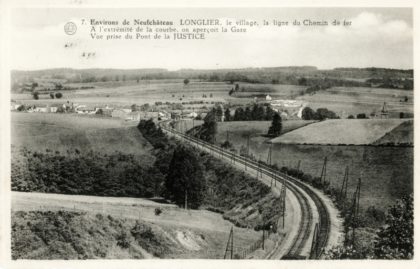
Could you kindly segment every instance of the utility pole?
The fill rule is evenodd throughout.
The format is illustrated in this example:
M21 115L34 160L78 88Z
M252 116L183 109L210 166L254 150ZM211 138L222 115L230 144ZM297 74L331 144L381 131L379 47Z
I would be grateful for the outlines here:
M327 156L326 158L325 156L324 161L321 173L321 178L320 176L321 183L323 187L324 188L326 180L326 170L327 160Z
M248 133L247 140L247 156L249 159L249 152L250 140L250 136Z
M314 231L313 238L311 246L310 257L312 259L316 259L318 256L318 249L319 239L318 241L319 234L319 230L318 223L316 223Z
M233 227L231 227L231 228L227 244L224 256L224 259L226 259L228 251L229 253L230 251L230 258L233 259L233 250L234 252L233 247Z
M188 208L187 203L188 201L188 197L187 199L188 193L186 189L185 192L185 206L184 204L186 211Z
M265 236L265 229L263 228L262 243L262 250L264 250Z
M343 212L345 212L345 210L347 195L348 180L349 176L349 166L346 166L346 167L343 180L342 186L340 192L340 201L342 208Z
M268 155L267 159L267 163L271 168L272 160L272 142L269 147Z
M287 191L286 179L287 178L283 177L283 187L282 185L283 198L282 203L283 201L282 208L283 213L282 218L282 227L284 230L285 224L285 220L286 204L286 189Z
M357 224L359 211L360 190L361 188L361 177L359 177L358 184L356 190L354 194L354 199L353 203L354 207L353 212L353 218L352 220L353 224L352 240L352 244L354 247L355 241L355 232Z

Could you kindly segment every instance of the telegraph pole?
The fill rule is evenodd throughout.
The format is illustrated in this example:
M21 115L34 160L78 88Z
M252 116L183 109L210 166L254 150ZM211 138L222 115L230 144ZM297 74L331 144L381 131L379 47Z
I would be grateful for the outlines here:
M325 156L324 161L321 174L321 181L323 188L324 188L326 180L326 170L327 160L327 156L326 158Z
M187 211L188 207L187 205L188 199L187 201L188 197L187 199L188 193L186 189L185 192L185 205L184 206Z
M272 161L272 144L270 144L268 154L267 160L267 164L271 167Z
M231 228L227 244L224 256L224 259L226 259L228 251L229 253L230 251L230 258L233 259L233 227L231 227Z
M349 179L349 166L346 166L346 167L343 180L342 186L340 192L340 202L343 209L342 209L345 213L345 205L347 197L348 177Z

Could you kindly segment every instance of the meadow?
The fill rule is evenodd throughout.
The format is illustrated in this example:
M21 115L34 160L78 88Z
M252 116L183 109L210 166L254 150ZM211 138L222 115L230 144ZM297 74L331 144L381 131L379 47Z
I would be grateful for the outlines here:
M68 149L73 152L76 149L87 151L91 150L106 153L113 153L117 151L139 155L149 155L149 151L152 147L136 128L137 122L126 122L119 119L97 117L84 115L70 114L36 113L11 113L12 145L19 147L23 146L32 150L44 151L48 149L65 153Z
M345 118L351 115L355 116L360 113L364 113L368 116L372 113L379 115L385 101L387 104L387 110L394 115L392 117L398 117L399 112L409 113L413 113L414 106L413 99L413 91L393 89L358 87L333 87L323 91L319 91L312 95L308 95L298 96L296 99L308 102L310 107L314 109L321 108L327 108L337 113L341 118ZM404 102L404 97L408 97L408 101Z
M272 163L280 167L284 166L295 168L301 160L300 168L303 172L315 176L320 176L325 156L327 159L327 179L334 188L341 188L345 167L349 165L350 173L349 187L350 193L354 192L358 177L362 177L362 186L360 203L363 211L371 206L384 210L398 198L413 191L413 175L414 155L413 147L395 147L354 145L350 146L340 145L305 145L283 144L272 144ZM250 137L250 152L256 159L267 160L270 145L267 138L260 136L270 123L259 123L260 126L245 122L241 123L233 122L225 124L236 124L236 130L229 134L230 141L238 153L241 146L246 146L248 133L251 129L253 133ZM223 122L218 129L217 142L221 143L226 140L226 133L223 129ZM319 123L314 123L307 126L285 134L285 135L314 126ZM334 137L335 132L331 131L329 136ZM288 121L283 121L284 126Z
M365 145L372 144L407 120L401 119L339 119L337 120L328 120L315 123L293 131L271 140L272 143L295 144L335 144L358 145Z
M247 138L248 134L253 141L257 140L262 141L269 139L266 136L269 128L271 125L271 121L232 121L230 122L219 122L217 126L217 130L216 141L219 143L223 143L227 138L227 132L229 132L229 141L234 143L236 141L240 141ZM301 127L305 126L314 122L315 121L292 120L282 121L282 134L289 132Z

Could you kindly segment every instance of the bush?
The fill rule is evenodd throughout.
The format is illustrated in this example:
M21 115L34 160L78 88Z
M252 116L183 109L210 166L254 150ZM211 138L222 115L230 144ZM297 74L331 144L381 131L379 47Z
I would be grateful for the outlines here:
M128 236L126 232L124 231L120 231L116 238L117 242L117 246L118 246L124 249L128 248L130 245L130 241Z

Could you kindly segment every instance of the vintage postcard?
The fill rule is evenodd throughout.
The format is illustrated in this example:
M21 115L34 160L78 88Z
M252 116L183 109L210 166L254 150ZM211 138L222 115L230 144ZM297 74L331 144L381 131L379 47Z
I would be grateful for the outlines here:
M349 6L350 2L335 6L328 2L318 5L234 4L229 5L174 3L163 4L104 3L73 0L55 4L39 1L4 2L2 6L2 97L1 191L2 195L1 226L1 268L148 267L210 267L284 268L391 267L414 268L418 254L414 245L414 178L415 66L416 8L413 2Z

